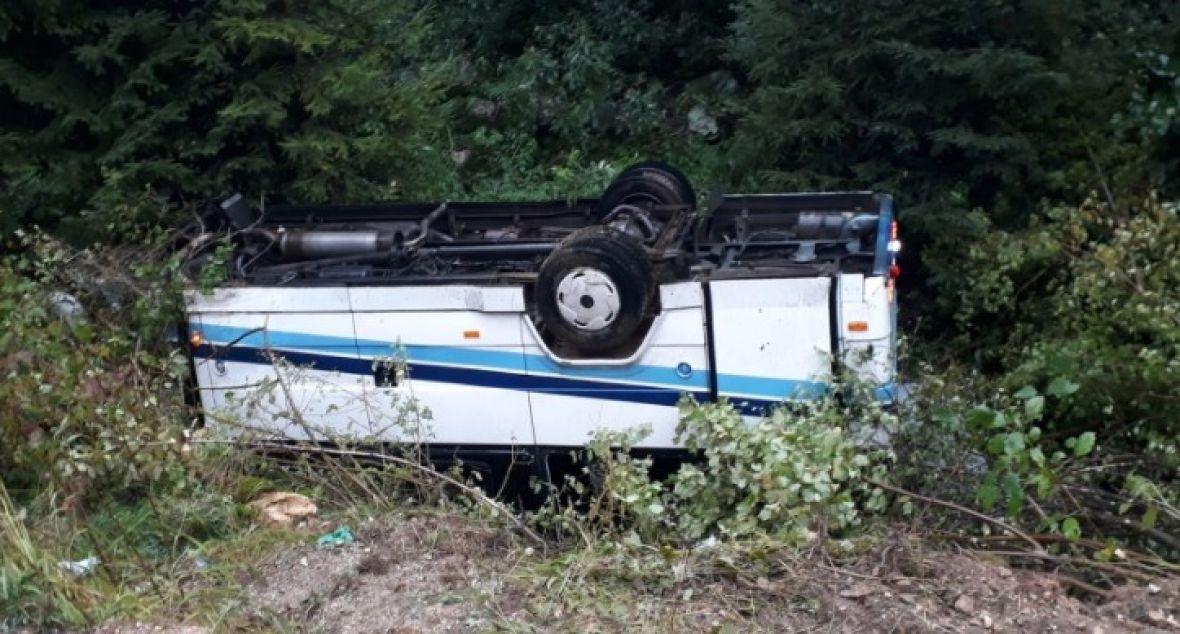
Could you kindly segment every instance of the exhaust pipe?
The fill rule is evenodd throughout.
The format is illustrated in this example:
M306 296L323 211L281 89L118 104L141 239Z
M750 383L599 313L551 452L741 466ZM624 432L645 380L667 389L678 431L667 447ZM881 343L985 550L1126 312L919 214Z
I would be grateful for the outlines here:
M374 230L291 230L280 233L279 246L282 256L289 260L306 260L351 255L361 255L380 252L390 252L403 238L401 232Z
M417 227L409 229L414 234L409 239L403 231L386 229L350 230L289 230L278 233L278 246L283 258L290 260L313 260L346 256L360 256L383 253L392 253L398 246L403 251L413 251L425 243L431 232L430 225L446 211L447 207L445 202L423 218Z

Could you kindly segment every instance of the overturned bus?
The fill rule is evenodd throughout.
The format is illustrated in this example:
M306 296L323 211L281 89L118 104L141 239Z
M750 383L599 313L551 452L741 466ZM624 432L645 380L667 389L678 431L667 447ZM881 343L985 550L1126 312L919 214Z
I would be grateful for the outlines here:
M895 258L900 245L890 196L869 192L714 195L700 202L684 175L668 165L651 161L624 169L599 198L540 202L251 207L239 195L211 207L187 247L201 266L218 268L220 281L211 289L188 291L186 331L200 405L209 423L241 425L286 439L319 440L335 437L422 443L435 458L456 458L475 465L522 464L545 470L551 457L585 443L596 430L651 426L642 449L676 450L677 402L684 394L699 401L727 399L744 413L756 417L782 401L823 395L838 364L873 386L881 402L894 400L896 336ZM214 236L229 236L232 252L212 248Z

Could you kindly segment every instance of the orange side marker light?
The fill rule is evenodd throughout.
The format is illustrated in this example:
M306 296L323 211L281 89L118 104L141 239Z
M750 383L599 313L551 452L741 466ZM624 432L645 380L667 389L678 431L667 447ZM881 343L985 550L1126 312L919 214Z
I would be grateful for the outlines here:
M481 334L479 330L465 330L463 333L463 339L476 339L480 338Z
M848 330L852 332L867 332L869 326L867 321L850 321L847 325Z

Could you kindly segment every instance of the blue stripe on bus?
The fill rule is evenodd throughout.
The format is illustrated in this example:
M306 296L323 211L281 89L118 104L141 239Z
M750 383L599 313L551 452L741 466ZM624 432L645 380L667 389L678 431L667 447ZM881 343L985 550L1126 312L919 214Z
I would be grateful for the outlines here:
M531 391L557 395L572 396L669 406L675 405L682 393L688 393L699 399L707 398L707 392L596 381L589 381L573 378L523 374L476 368L447 366L411 361L406 363L408 375L414 380L440 382L482 387ZM369 359L269 348L257 348L239 345L226 349L203 344L194 351L195 358L259 364L271 364L273 355L297 366L308 366L316 370L333 371L372 377L374 361Z
M221 358L267 364L264 350L276 350L297 366L312 363L320 369L371 376L373 359L405 356L416 379L543 391L606 398L601 393L615 393L622 397L632 393L644 395L640 402L651 402L649 395L658 392L677 395L683 392L700 393L707 389L707 369L696 369L687 377L681 377L673 367L639 365L584 367L559 365L545 356L525 354L521 351L429 345L407 345L346 337L267 330L256 332L240 327L209 324L200 326L203 338L222 346L236 341L228 350L221 348ZM718 374L718 393L737 402L756 403L755 408L787 399L814 399L823 396L829 387L824 382L729 374ZM888 385L876 389L878 400L893 402L895 387ZM675 404L676 396L664 396L660 403ZM549 385L545 388L521 387L525 385ZM451 377L447 379L431 379L426 375ZM639 385L628 381L656 384ZM438 364L461 366L447 368Z
M412 379L482 387L530 391L558 395L667 406L675 406L681 396L686 393L698 401L707 401L709 392L584 380L566 377L522 374L475 368L442 366L418 362L407 362L407 371ZM372 377L374 360L364 358L237 345L228 349L203 344L194 351L195 358L270 365L273 355L298 366ZM784 392L787 396L757 398L721 391L720 396L725 398L744 415L765 416L776 406L781 405L785 398L818 398L826 391L826 385L810 382L795 382L794 388ZM879 401L894 402L896 386L891 383L874 390ZM815 389L816 384L825 389Z
M746 395L756 398L764 398L769 397L781 400L788 398L801 399L814 399L823 396L828 388L826 383L812 381L750 376L719 374L717 378L718 393L728 395ZM730 396L735 399L741 396Z
M686 377L681 376L674 367L639 365L586 367L560 365L542 355L529 355L520 350L497 350L482 348L411 344L404 345L388 342L335 336L307 334L268 330L242 336L251 329L211 324L199 327L203 337L209 341L224 344L237 341L233 347L246 346L262 348L318 350L338 355L354 354L366 359L396 357L404 356L409 363L429 363L473 366L518 372L541 372L575 378L641 382L656 384L660 387L677 390L705 390L708 386L706 369L696 368Z

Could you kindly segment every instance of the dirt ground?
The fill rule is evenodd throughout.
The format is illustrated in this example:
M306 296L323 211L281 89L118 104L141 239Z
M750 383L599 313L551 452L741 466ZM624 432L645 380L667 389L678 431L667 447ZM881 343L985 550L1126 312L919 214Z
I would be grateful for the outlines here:
M1174 581L1115 589L1108 600L1077 599L1052 572L1013 569L963 552L917 550L901 540L890 540L839 564L818 555L800 556L788 573L751 578L692 561L669 564L672 573L653 576L652 572L577 560L578 554L544 556L498 530L452 516L366 521L354 527L355 543L325 550L308 543L274 554L240 579L246 601L240 610L254 629L354 633L392 633L476 631L529 631L894 632L1180 632L1180 589ZM105 626L102 632L202 632L202 628L139 623Z

